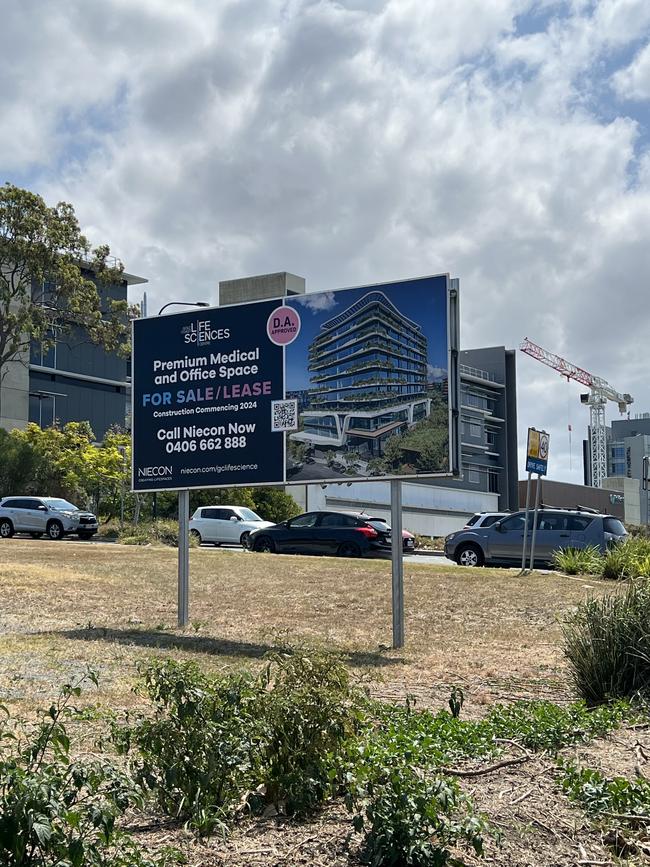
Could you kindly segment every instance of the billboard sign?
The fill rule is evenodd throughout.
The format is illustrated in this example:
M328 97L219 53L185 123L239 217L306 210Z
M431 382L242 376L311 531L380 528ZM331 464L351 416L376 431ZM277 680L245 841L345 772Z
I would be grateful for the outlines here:
M133 327L132 395L133 491L151 491L232 486L345 482L378 479L446 476L458 473L457 409L458 405L457 349L458 305L448 274L404 281L188 311L172 315L134 320Z
M534 428L528 428L526 472L535 473L539 475L547 475L547 470L550 436L546 431L539 431Z

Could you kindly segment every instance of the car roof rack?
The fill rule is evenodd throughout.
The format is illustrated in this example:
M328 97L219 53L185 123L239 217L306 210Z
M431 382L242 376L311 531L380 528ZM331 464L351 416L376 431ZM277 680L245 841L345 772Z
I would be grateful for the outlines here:
M606 513L598 509L578 504L574 507L562 506L558 506L542 502L539 506L540 510L572 511L598 515Z

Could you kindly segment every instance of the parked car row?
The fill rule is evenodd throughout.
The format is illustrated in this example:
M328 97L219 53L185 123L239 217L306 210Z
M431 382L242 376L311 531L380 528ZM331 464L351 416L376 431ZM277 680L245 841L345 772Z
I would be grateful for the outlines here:
M624 541L628 535L622 522L616 517L576 509L543 509L538 514L535 536L535 565L551 565L555 552L564 548L582 549L591 546L597 547L602 553L612 545ZM481 566L485 564L510 565L521 562L525 524L525 511L502 515L489 523L476 521L445 537L445 555L459 564L469 566ZM529 552L533 533L533 518L531 514L527 531L527 547Z

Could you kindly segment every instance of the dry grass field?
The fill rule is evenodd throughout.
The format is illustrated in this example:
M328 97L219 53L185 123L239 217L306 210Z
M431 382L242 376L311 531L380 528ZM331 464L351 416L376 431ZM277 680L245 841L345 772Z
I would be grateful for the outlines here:
M99 673L102 693L96 699L117 708L131 704L136 662L157 653L195 659L210 667L256 665L284 629L296 637L322 640L342 651L353 668L366 669L375 677L377 694L402 698L407 691L428 704L448 695L448 685L461 684L476 707L491 701L535 696L565 699L570 696L560 649L558 617L588 595L608 586L604 582L569 578L548 572L519 578L515 570L470 569L409 563L405 569L406 649L391 651L390 562L254 554L207 548L191 550L190 626L182 632L176 628L176 552L172 549L14 539L2 542L0 572L3 591L0 603L0 685L5 701L26 708L49 697L56 686L88 665Z
M176 552L172 549L11 539L0 544L0 703L28 716L51 699L60 685L89 667L99 674L101 688L84 693L85 702L118 712L143 701L133 693L137 663L154 655L196 660L206 668L257 666L285 629L295 638L316 639L339 649L352 669L370 678L375 695L400 702L408 692L422 705L445 707L452 685L462 685L466 698L463 716L480 716L491 702L540 697L563 703L574 698L561 652L560 618L588 595L612 591L612 585L595 579L568 578L551 572L519 577L516 570L469 569L416 563L405 566L406 646L401 652L391 651L390 562L261 555L206 548L191 550L190 626L184 632L176 628ZM548 759L543 754L528 763L467 781L466 789L504 835L503 846L490 849L488 863L502 867L592 864L613 864L610 851L584 815L559 794ZM132 831L153 848L169 842L183 849L190 867L227 867L355 864L355 837L342 805L335 804L301 826L282 818L244 820L229 839L197 840L180 828L153 827L148 817L133 822ZM641 733L629 729L592 747L592 764L607 764L615 748L632 763ZM89 743L102 716L88 731Z

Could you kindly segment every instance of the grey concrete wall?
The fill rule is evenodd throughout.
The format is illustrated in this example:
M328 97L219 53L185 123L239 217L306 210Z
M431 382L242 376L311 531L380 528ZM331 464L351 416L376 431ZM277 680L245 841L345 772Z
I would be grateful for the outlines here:
M292 295L305 294L306 288L305 278L287 272L279 272L270 274L241 278L232 280L220 281L219 286L219 305L225 305Z

